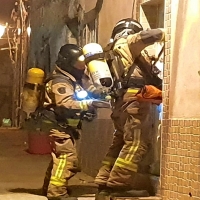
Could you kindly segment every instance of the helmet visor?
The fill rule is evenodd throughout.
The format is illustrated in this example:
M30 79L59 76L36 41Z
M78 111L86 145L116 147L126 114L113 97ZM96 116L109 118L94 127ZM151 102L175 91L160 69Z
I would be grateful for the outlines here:
M80 61L82 61L82 63L85 59L84 55L80 55L82 56L79 56L77 60Z

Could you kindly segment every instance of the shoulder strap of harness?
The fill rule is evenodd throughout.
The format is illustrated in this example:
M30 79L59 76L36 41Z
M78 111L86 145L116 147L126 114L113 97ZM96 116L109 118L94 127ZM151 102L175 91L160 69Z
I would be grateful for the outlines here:
M156 66L155 65L158 61L160 58L160 57L164 51L165 47L165 43L162 47L162 48L159 53L157 57L154 61L152 65L152 66Z
M143 73L145 77L146 81L148 85L153 85L159 89L162 90L162 79L160 79L157 75L157 74L152 73L152 67L151 63L147 62L144 57L141 54L136 58L134 63L138 66Z
M66 80L71 82L74 88L75 88L75 87L77 83L74 81L69 77L63 74L54 74L52 75L45 80L44 83L45 84L46 84L50 81L55 79L58 78L62 80L66 81Z

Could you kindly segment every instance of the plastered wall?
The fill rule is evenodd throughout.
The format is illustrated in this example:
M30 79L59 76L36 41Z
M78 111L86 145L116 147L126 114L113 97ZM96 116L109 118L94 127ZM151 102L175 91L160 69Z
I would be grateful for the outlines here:
M171 66L172 64L171 73L170 105L170 117L175 118L200 118L200 108L199 104L200 94L200 77L198 73L200 69L199 64L199 59L200 49L199 40L200 30L199 26L200 20L199 16L200 10L200 1L196 0L192 0L188 1L182 0L183 1L173 0L171 8L172 21L171 27L172 35L172 43Z
M70 19L74 18L77 14L76 5L77 1L73 0L67 1L61 0L57 1L53 1L33 0L31 7L32 7L31 12L31 27L32 31L31 36L30 50L29 63L29 67L39 67L45 70L46 73L52 71L55 61L56 61L58 52L61 46L67 43L77 43L76 39L69 28L66 24ZM74 27L75 29L78 27Z
M162 141L161 174L161 195L163 200L175 200L173 199L184 200L190 199L199 200L200 196L199 187L200 189L200 170L199 166L200 160L200 137L199 100L199 77L198 73L199 67L199 35L200 29L198 25L200 20L199 16L200 2L197 0L165 0L165 24L166 34L165 57L164 85L163 98L164 109L163 113L162 132Z
M134 4L134 0L122 0L124 1L118 0L104 0L103 6L99 16L99 28L98 33L99 37L98 41L100 45L105 46L109 41L113 28L118 21L124 18L131 18L134 14L136 4Z

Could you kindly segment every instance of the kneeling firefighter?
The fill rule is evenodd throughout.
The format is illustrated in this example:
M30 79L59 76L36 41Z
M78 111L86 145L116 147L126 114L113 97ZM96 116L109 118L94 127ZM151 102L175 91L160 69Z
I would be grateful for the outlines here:
M75 147L75 142L79 137L79 131L81 128L81 119L82 113L89 110L93 110L92 100L80 100L80 93L83 97L87 95L80 84L85 68L84 57L82 54L82 49L73 44L66 44L60 49L56 63L56 67L51 77L46 80L45 97L45 108L42 112L42 116L51 126L50 134L52 151L52 159L47 170L43 186L43 194L49 198L64 199L74 199L73 197L69 197L67 189L68 180L76 174L79 169L78 165L77 154Z
M152 145L151 124L147 122L150 114L150 108L152 103L160 104L162 100L162 94L161 90L162 84L162 80L158 78L156 73L153 71L155 67L151 63L141 52L146 47L155 43L163 41L165 35L162 29L143 30L142 26L138 21L128 18L119 21L114 28L112 34L113 43L108 45L104 53L88 53L89 43L83 48L83 52L86 48L85 57L85 62L89 65L92 59L102 60L107 59L114 82L113 86L110 91L112 95L112 112L111 117L113 121L115 129L112 145L110 147L102 163L103 164L98 173L95 179L95 183L99 185L99 191L96 199L101 198L106 195L121 196L144 196L155 195L155 191L148 175L149 164L143 164L144 159ZM90 48L91 52L92 52L94 48Z

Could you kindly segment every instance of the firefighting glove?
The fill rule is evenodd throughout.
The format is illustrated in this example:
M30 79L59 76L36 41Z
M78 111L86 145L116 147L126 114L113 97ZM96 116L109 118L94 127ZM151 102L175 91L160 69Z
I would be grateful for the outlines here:
M109 108L111 107L109 102L100 100L84 100L81 102L81 106L84 111L86 111L92 109L92 107L99 108Z
M103 91L100 96L99 100L106 101L112 100L111 99L111 97L107 92Z
M83 120L85 120L89 122L93 121L96 117L97 115L97 111L95 107L90 106L87 112L86 110L83 117Z
M93 100L82 100L80 104L81 107L83 111L85 111L90 110L88 109L93 106L92 105Z
M110 100L110 97L107 92L101 89L97 90L96 90L91 93L89 93L89 96L92 96L90 97L96 99L101 100L105 100L103 101L107 100L105 101Z
M81 120L92 121L96 116L96 108L92 105L93 101L94 100L83 100L82 103L83 107L83 111L81 113Z
M91 105L96 108L111 108L110 102L106 101L99 100L95 100L91 102L93 103Z

